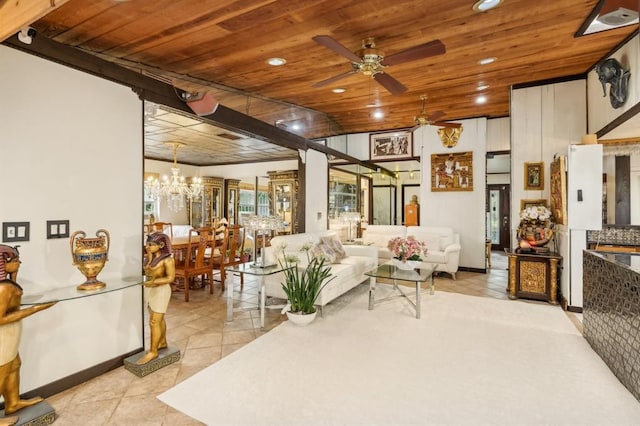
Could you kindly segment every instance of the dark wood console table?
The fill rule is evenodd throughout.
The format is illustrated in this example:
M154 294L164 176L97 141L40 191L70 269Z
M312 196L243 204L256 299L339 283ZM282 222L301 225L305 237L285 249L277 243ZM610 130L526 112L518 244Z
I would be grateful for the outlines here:
M509 272L508 293L509 299L523 298L547 301L553 304L558 304L558 299L559 279L560 275L558 272L562 259L557 253L552 252L543 254L527 253L518 253L514 250L504 249L509 259Z

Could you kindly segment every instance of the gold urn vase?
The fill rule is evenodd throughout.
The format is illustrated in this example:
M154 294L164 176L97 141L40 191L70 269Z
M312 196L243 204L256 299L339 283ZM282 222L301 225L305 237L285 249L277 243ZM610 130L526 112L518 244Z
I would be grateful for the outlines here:
M104 282L97 280L97 276L103 268L108 258L108 253L110 242L109 232L103 229L99 229L96 233L96 238L87 238L85 231L77 231L72 234L70 238L70 246L73 263L86 278L85 282L77 286L77 290L95 290L100 289L106 286Z

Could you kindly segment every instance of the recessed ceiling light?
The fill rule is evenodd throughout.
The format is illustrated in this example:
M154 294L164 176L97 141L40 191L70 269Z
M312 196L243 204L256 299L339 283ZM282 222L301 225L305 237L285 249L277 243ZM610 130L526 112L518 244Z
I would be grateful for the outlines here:
M487 97L485 96L478 96L476 99L476 104L485 104L487 101Z
M343 88L335 88L331 90L333 91L331 92L339 94L339 93L343 93L347 90Z
M478 85L476 89L477 91L481 91L489 88L489 85Z
M479 0L473 5L472 9L477 12L484 12L494 8L498 6L502 3L503 0Z
M295 122L292 126L292 129L295 131L302 129L301 128L300 124L296 123Z
M286 64L286 60L282 58L279 58L275 57L273 58L269 58L267 61L268 64L274 66L280 66Z
M494 57L488 57L480 60L477 62L481 65L485 65L493 63L498 58Z
M378 110L373 112L373 118L377 119L381 119L384 118L384 113L382 111Z

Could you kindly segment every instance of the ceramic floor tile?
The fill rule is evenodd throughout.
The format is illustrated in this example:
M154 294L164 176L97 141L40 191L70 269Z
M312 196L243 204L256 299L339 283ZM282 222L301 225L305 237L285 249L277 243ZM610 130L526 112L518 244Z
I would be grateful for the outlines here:
M139 378L122 367L46 399L55 408L59 418L55 421L56 426L75 425L176 425L193 426L202 424L157 401L156 395L190 377L286 321L286 316L280 314L281 307L265 310L265 330L259 328L258 293L258 281L247 276L244 289L240 291L239 280L234 277L234 305L247 310L234 312L234 322L226 322L226 298L217 282L212 296L208 288L190 291L190 302L185 303L183 294L174 293L166 316L169 344L181 351L181 360L143 378ZM457 279L453 280L447 273L435 278L435 291L445 291L499 299L507 299L506 289L509 271L492 268L486 274L462 271L456 274ZM581 323L574 314L572 321ZM423 291L428 291L428 284L424 284ZM148 326L144 332L148 336Z

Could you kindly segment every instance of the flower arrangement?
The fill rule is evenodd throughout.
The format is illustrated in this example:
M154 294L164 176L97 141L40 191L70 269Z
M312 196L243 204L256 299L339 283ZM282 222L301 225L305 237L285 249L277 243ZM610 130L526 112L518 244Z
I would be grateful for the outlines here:
M403 262L410 261L422 261L421 255L427 253L427 249L425 243L417 240L414 236L408 236L407 238L397 237L389 240L387 247L392 253L394 258Z
M542 205L535 206L530 206L524 209L520 213L520 221L539 222L545 222L548 220L550 220L552 215L550 209Z

